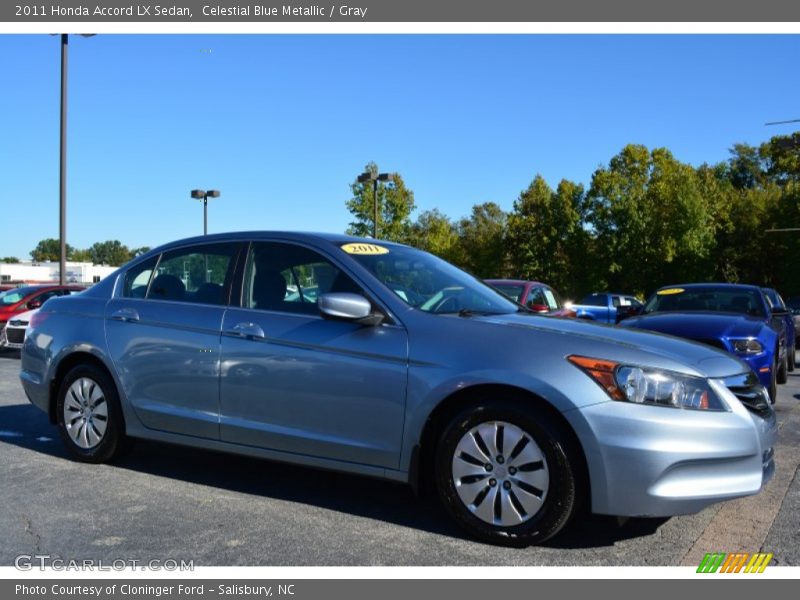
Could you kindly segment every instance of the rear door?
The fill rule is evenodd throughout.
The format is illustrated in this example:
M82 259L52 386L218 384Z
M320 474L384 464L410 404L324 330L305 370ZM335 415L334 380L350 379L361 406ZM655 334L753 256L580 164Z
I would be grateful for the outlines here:
M170 251L137 266L127 272L120 293L108 303L105 316L107 341L125 395L144 425L151 429L213 439L219 439L219 369L221 324L229 297L232 278L240 246L231 242L190 246Z

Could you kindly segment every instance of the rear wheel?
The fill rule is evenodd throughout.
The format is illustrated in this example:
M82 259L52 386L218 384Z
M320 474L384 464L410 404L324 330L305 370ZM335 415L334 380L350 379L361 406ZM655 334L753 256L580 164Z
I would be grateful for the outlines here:
M64 443L72 456L81 462L100 463L110 461L127 447L122 413L116 388L112 379L105 371L93 365L78 365L69 371L60 386L57 399L56 412L59 430Z
M519 547L542 542L556 535L567 523L577 509L580 485L577 452L562 427L543 411L512 401L499 400L480 403L461 412L446 427L438 443L435 468L436 487L446 509L459 525L473 536L486 542Z
M795 347L790 347L792 348L787 347L788 363L788 371L792 373L795 369L796 364L795 355Z

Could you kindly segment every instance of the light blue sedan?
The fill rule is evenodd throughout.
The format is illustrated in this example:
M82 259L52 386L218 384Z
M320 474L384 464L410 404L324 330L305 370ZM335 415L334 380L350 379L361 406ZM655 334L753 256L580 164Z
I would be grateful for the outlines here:
M384 478L436 491L454 519L479 540L518 546L541 542L557 534L583 504L596 513L626 516L665 516L695 512L715 502L757 493L772 476L776 421L765 390L745 364L727 353L667 336L532 314L473 277L429 254L400 244L335 235L250 232L193 238L162 246L136 259L79 296L52 299L32 319L22 349L21 380L30 401L47 413L75 459L95 463L110 461L126 448L129 438L145 438Z

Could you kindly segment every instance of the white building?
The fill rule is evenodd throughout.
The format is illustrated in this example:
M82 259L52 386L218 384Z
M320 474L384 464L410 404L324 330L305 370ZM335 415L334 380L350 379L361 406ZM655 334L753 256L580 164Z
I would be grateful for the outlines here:
M59 262L45 262L37 263L29 261L22 261L18 263L0 263L0 283L35 283L58 282L60 267ZM119 267L100 265L94 265L90 262L68 262L66 264L66 283L89 284L97 283Z

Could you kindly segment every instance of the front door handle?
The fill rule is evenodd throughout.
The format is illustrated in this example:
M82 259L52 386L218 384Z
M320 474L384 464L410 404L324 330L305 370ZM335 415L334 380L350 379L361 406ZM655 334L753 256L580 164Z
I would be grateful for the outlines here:
M236 325L225 333L229 335L250 339L265 339L266 337L264 330L257 324L250 322L243 322Z
M140 318L138 313L135 309L131 308L122 308L115 311L111 314L111 318L117 320L129 322L137 322Z

